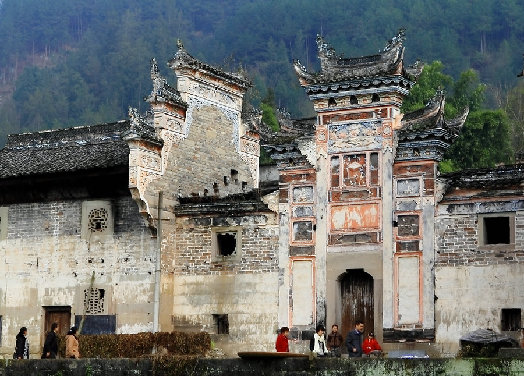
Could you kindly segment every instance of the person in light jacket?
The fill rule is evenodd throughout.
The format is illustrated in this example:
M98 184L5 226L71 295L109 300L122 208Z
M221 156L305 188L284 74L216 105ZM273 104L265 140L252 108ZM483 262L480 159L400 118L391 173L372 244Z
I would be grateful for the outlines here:
M80 358L79 347L79 343L78 339L76 335L77 331L77 329L74 325L68 332L65 337L66 345L66 352L65 354L66 358L71 358L76 359Z
M318 325L316 328L316 332L310 342L310 349L313 353L315 355L318 357L323 357L327 355L328 353L327 347L325 341L324 332L325 334L325 327L322 325Z

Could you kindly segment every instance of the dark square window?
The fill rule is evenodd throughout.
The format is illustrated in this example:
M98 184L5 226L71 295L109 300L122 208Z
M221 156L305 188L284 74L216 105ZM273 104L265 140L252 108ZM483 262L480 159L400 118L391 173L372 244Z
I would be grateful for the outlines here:
M506 216L502 217L484 217L484 244L510 244L510 218Z
M226 314L213 314L214 326L215 326L216 334L229 334L229 326L228 315Z
M512 309L502 309L501 314L501 331L518 331L521 327L521 309L510 308Z
M230 256L236 253L236 238L237 232L225 232L223 233L216 233L217 239L218 255L223 256Z

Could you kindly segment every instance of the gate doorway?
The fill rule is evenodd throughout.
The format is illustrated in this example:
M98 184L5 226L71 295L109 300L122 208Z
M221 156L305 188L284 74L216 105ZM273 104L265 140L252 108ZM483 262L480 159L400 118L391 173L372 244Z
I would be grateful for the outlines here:
M355 320L363 320L365 327L365 333L375 331L374 324L374 298L373 277L362 269L349 269L339 277L341 296L341 305L342 313L341 332L344 336L355 327Z
M54 322L58 323L59 327L59 334L63 335L67 334L71 324L71 306L46 306L48 307L43 307L45 312L44 329L44 338L47 333L51 330L51 326Z

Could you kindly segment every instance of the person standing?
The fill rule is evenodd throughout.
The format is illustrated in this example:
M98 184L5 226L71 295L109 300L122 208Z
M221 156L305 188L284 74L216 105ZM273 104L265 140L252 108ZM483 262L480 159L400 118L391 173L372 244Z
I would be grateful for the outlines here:
M332 332L328 335L327 342L327 347L329 352L331 356L341 357L341 351L340 347L342 346L343 342L343 338L338 331L338 325L333 323L332 328Z
M51 330L47 335L44 344L42 356L42 359L55 359L58 353L59 341L58 334L59 328L58 323L54 322L51 326Z
M289 352L289 344L288 340L289 332L289 328L287 327L282 327L276 341L275 347L277 352Z
M325 327L322 325L318 325L316 328L316 332L310 342L310 350L318 357L323 357L327 355L327 349L324 336L325 331Z
M16 337L15 352L13 358L16 359L29 359L29 342L27 338L27 329L26 327L22 327Z
M66 358L71 358L76 359L80 358L79 349L79 343L78 339L76 335L77 329L74 325L65 336L66 345L66 349L65 354Z
M362 335L364 328L364 323L360 320L355 321L355 328L348 333L346 340L346 346L348 350L349 357L361 357L363 352L362 349Z

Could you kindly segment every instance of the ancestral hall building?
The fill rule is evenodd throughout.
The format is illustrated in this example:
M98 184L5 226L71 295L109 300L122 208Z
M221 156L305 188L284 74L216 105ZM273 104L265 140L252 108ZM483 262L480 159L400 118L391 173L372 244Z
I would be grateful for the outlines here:
M209 331L224 352L273 350L278 327L291 327L291 351L303 351L317 324L338 323L344 336L358 318L364 320L367 331L374 331L386 349L425 349L429 354L449 356L457 352L461 335L482 327L515 334L522 325L524 258L524 168L520 165L440 175L437 162L459 133L468 111L453 120L444 119L445 96L438 92L424 109L405 115L399 110L422 68L405 66L402 30L378 55L344 59L319 36L320 72L308 72L298 61L293 63L299 80L313 104L316 118L298 120L282 119L282 130L274 135L264 127L257 112L248 110L242 98L251 84L241 73L230 73L196 60L179 43L176 55L167 63L177 76L177 87L168 86L154 59L151 63L152 92L146 99L151 109L144 115L131 108L128 119L113 123L9 136L6 146L0 152L0 276L0 345L3 354L11 354L19 327L27 326L34 357L42 342L42 334L57 320L63 332L72 324L82 325L84 333L127 333L180 330ZM276 164L259 167L260 147L268 152Z

